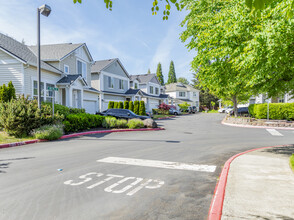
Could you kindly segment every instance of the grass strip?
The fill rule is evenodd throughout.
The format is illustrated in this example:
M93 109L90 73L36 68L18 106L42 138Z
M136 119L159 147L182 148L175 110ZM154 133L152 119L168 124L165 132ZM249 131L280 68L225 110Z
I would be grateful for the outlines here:
M294 173L294 154L292 154L292 156L290 158L290 166Z

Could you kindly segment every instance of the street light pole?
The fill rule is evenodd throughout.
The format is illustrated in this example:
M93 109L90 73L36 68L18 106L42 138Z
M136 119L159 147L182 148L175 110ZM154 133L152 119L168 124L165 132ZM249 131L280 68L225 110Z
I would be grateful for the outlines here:
M49 6L45 4L45 5L40 6L37 10L37 65L38 83L38 108L41 109L41 68L40 43L40 14L41 14L47 17L50 15L51 11L51 10L50 6Z
M40 8L37 8L37 65L38 81L38 108L41 109L41 71L40 66L41 62L40 55Z

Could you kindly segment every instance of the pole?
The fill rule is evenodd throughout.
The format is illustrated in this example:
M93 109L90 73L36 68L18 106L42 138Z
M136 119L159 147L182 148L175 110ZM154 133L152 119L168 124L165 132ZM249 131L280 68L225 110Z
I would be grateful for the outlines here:
M55 96L55 90L53 90L52 104L52 109L53 113L52 111L52 117L54 117L54 110Z
M267 101L267 121L269 121L269 98Z
M37 65L38 81L38 108L41 109L41 71L40 67L41 63L40 58L40 11L38 7L37 12L37 51L38 49L37 56Z

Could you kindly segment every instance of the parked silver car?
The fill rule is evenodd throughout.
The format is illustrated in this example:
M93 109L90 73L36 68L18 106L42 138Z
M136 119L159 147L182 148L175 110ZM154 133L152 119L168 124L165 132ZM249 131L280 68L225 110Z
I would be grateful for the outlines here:
M169 110L169 114L176 115L182 114L180 113L182 112L176 109L172 108L170 109Z

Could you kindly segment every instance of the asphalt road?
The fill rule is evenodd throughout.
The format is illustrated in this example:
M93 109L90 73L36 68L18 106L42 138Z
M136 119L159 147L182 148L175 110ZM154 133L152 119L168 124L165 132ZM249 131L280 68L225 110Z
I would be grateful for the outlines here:
M8 220L13 219L31 220L58 219L66 220L83 219L173 219L206 219L216 182L222 166L229 157L237 153L253 148L285 144L294 144L294 133L290 131L278 131L284 136L273 136L264 129L254 129L230 127L220 124L224 114L198 114L178 117L174 119L159 121L167 130L162 131L131 132L91 135L60 141L41 143L19 147L0 149L0 219ZM180 163L215 166L217 170L213 172L189 170L169 169L144 164L135 165L108 163L98 161L110 157L115 157L157 161L171 161L175 169Z

